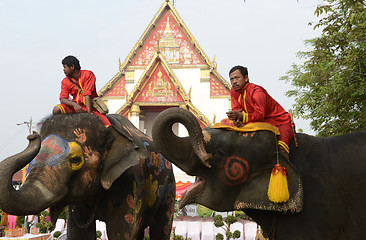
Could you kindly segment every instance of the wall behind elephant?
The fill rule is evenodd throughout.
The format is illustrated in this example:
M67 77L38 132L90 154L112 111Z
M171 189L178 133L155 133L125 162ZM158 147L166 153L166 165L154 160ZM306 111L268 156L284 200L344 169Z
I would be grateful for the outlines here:
M16 124L23 123L32 117L34 126L44 117L51 113L53 106L59 102L60 81L64 77L60 60L67 55L72 54L80 59L82 68L93 70L97 78L97 90L104 86L118 71L120 57L122 62L127 56L165 0L134 0L89 1L85 0L77 1L68 0L60 2L42 0L38 1L18 0L20 1L0 1L0 49L1 95L0 108L2 112L0 122L0 160L27 147L28 126ZM264 0L234 0L230 1L210 0L174 0L175 7L190 31L208 57L216 60L218 72L228 80L228 71L234 65L240 64L248 66L251 81L261 85L288 110L295 100L284 96L285 91L289 90L289 85L278 80L290 67L293 62L298 62L295 53L301 50L306 50L303 41L319 35L319 31L315 31L307 24L318 20L312 15L319 0L280 0L276 1ZM308 133L312 133L306 121L296 120L297 127L303 129Z

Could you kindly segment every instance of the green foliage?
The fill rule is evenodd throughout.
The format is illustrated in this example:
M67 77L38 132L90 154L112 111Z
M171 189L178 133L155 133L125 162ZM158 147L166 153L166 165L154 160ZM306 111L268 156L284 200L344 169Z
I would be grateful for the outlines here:
M59 231L55 231L57 232L54 232L53 236L54 238L58 238L61 234L61 232Z
M213 220L214 220L214 223L215 227L218 227L216 228L224 226L224 222L221 220L223 219L221 215L216 215Z
M236 217L244 220L248 220L253 221L249 216L244 213L246 212L240 211L235 211L235 215Z
M238 221L237 217L236 216L232 216L230 215L225 218L223 222L223 217L220 215L216 215L213 220L214 220L214 223L215 227L224 229L226 237L227 240L232 239L239 238L241 234L237 229L233 234L230 230L231 223L232 224ZM216 240L223 240L224 238L224 236L220 233L219 232L216 236Z
M65 219L63 220L67 221L67 216L68 216L67 212L68 210L67 206L65 207L64 207L58 218L61 219Z
M22 228L23 225L25 220L25 216L17 216L16 221L16 227L18 228Z
M100 239L102 236L102 232L98 230L97 229L96 234L97 239Z
M315 11L315 15L322 18L318 23L314 24L314 28L322 29L321 37L305 41L313 50L305 52L299 52L297 57L305 59L303 65L294 64L289 72L280 79L291 83L295 89L288 91L286 95L295 97L294 114L311 120L311 128L321 136L329 136L358 131L366 130L366 33L366 8L364 0L324 0L323 5L319 5Z
M175 237L174 235L174 240L191 240L191 238L184 238L184 237L180 235L176 235Z
M183 217L183 213L182 212L179 208L179 200L177 200L175 201L174 210L174 218L181 218Z
M216 236L216 240L223 240L224 238L224 236L220 233L219 232Z
M229 225L233 224L233 223L237 222L237 218L234 216L229 215L229 216L226 217L225 222Z
M49 212L45 210L46 211L43 211L39 214L38 215L40 220L36 225L37 228L39 228L40 233L46 233L52 231L55 227L55 225L51 222L47 222L46 220L46 216L49 216Z
M241 232L239 230L235 230L232 237L235 239L236 238L240 238Z
M55 225L53 224L51 223L53 222L48 222L46 226L47 227L47 231L49 232L54 230L55 229Z
M45 225L41 225L39 229L39 232L42 233L47 233L47 227Z

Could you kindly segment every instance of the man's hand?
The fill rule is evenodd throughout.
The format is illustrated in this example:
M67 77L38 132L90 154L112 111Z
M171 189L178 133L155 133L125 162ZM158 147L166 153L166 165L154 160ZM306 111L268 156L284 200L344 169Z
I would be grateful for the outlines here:
M74 102L69 99L65 98L61 98L60 101L61 104L64 104L70 107L74 108L74 109L76 113L80 113L85 112L81 106L75 102Z
M242 111L230 111L226 112L226 113L229 119L234 121L235 120L241 120L242 122L243 116Z
M226 112L226 113L229 119L233 121L234 125L237 127L242 127L243 125L243 116L242 111L230 111Z
M81 106L79 104L75 103L73 106L74 109L76 113L81 113L85 112Z
M242 121L240 120L234 120L233 122L236 127L242 127L244 125Z

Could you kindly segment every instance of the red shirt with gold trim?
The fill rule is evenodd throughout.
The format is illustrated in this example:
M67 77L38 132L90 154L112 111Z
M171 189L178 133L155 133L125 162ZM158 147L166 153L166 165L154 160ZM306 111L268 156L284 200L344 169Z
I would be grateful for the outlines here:
M63 98L67 98L68 99L70 94L72 96L72 100L82 106L85 106L84 97L85 96L91 96L92 99L98 96L97 92L96 91L96 80L95 76L92 71L86 70L80 70L79 74L79 78L80 79L76 80L72 78L72 80L76 82L82 90L83 94L81 95L75 85L70 81L69 77L65 77L61 82L61 91L59 99Z
M252 122L266 122L276 126L285 124L289 124L291 121L289 114L285 111L283 107L270 96L264 88L255 84L249 82L239 91L235 91L232 87L230 91L231 97L231 104L232 110L237 111L243 111L243 123Z

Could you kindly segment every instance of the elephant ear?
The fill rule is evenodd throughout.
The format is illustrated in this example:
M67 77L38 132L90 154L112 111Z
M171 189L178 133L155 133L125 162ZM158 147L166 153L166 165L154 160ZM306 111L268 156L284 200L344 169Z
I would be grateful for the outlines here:
M302 183L301 176L295 168L289 161L284 158L280 158L279 161L280 164L285 167L288 174L287 180L290 196L289 200L284 203L275 203L270 201L267 194L269 182L270 181L271 169L269 169L260 174L254 176L252 180L247 182L249 183L245 185L237 197L234 205L235 209L243 209L247 208L254 209L276 211L285 212L289 211L294 212L298 212L302 211L303 205L303 187Z
M138 147L138 146L133 143L131 138L127 138L124 134L120 133L114 126L109 126L108 131L109 139L113 139L107 145L106 153L105 151L101 179L101 183L104 189L108 190L116 179L128 169L132 166L139 164L141 159L147 159L148 155L147 151Z

